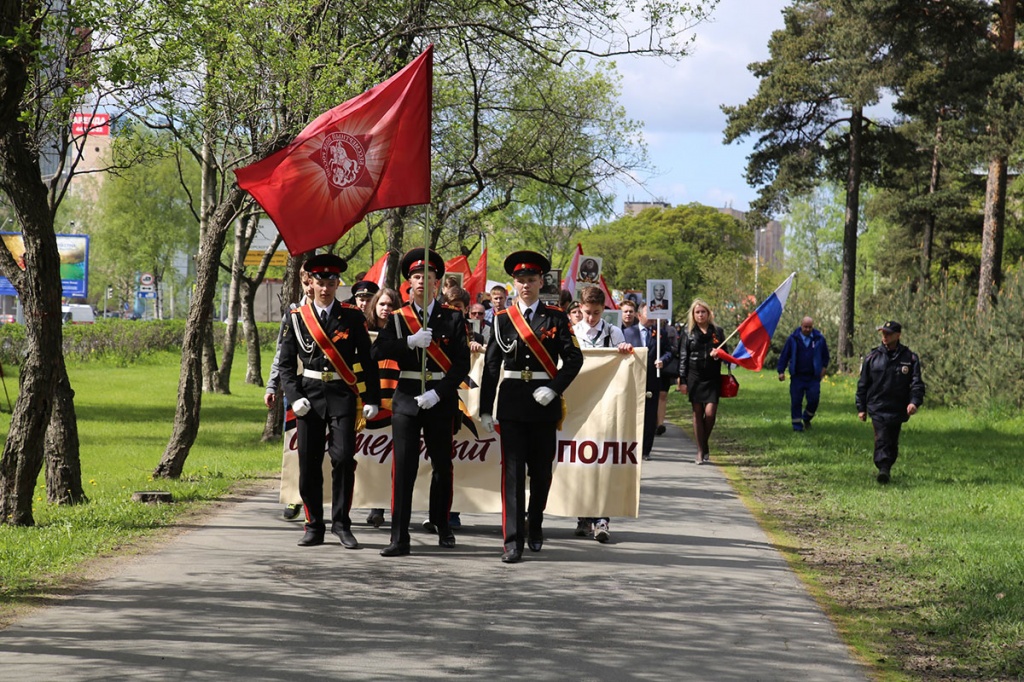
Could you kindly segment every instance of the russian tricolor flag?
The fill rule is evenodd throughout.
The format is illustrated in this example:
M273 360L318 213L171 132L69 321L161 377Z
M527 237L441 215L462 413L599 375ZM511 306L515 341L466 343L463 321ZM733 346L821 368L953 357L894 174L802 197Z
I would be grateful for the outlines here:
M718 358L753 371L760 371L770 345L771 338L778 325L796 273L793 273L736 328L741 340L732 356L721 352Z

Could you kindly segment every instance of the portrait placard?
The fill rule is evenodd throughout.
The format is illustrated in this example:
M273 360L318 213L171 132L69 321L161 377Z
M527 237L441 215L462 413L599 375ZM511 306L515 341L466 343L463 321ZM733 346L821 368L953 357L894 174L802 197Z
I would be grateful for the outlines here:
M647 280L647 286L648 318L670 320L672 319L672 279L662 279L660 280Z
M581 286L599 283L602 270L603 259L598 257L586 256L580 259L579 268L577 274L577 289Z

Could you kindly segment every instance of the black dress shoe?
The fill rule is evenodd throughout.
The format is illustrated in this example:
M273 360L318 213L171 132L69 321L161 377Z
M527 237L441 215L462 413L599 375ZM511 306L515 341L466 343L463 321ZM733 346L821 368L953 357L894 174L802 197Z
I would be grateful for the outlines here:
M351 531L347 529L343 529L338 531L332 531L333 534L337 536L344 547L348 549L355 549L359 547L359 543Z
M541 551L543 544L543 537L530 537L528 540L528 546L531 551L536 552Z
M505 551L501 558L502 563L517 563L521 561L522 557L522 553L520 549L514 548Z
M407 543L392 542L380 551L380 555L386 557L405 556L410 554L410 545Z
M441 531L439 537L438 543L440 547L447 548L454 548L456 545L456 538L453 532L449 529L446 531Z
M324 531L307 530L301 540L297 544L304 547L322 545L324 542Z

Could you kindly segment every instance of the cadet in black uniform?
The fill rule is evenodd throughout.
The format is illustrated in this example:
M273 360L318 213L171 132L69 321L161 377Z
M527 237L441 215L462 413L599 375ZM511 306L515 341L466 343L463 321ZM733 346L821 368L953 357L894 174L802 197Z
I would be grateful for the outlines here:
M393 312L388 323L379 333L371 352L374 361L390 359L398 363L400 370L399 380L392 398L392 428L394 448L392 492L392 523L390 544L381 551L381 556L402 556L410 553L409 529L413 492L420 459L420 432L432 467L429 520L437 529L440 547L453 548L457 542L448 522L453 490L453 436L461 422L457 389L469 371L470 358L465 319L460 312L435 300L437 282L444 272L444 262L436 252L418 248L407 252L401 262L402 275L410 281L410 302ZM424 291L428 292L428 324L422 328ZM423 353L427 355L424 385Z
M503 563L520 562L526 538L532 551L540 551L543 543L542 523L550 486L556 446L556 429L564 415L560 397L579 373L583 363L583 355L565 314L560 308L539 303L538 296L550 264L542 254L522 250L506 257L505 271L514 277L517 299L514 306L494 313L492 341L487 347L480 399L480 419L486 431L493 431L495 422L501 422L503 528L504 544ZM527 470L530 477L530 502L526 530L522 526ZM498 378L504 379L498 394ZM497 412L493 408L497 393Z
M346 548L358 548L358 542L351 532L350 511L355 478L355 435L357 418L373 419L379 410L379 386L377 364L370 359L371 344L364 317L358 309L335 300L340 274L346 267L345 260L329 253L309 258L303 266L313 280L313 299L303 306L291 311L280 338L280 372L281 384L297 418L297 439L299 463L299 489L306 513L305 533L299 546L323 545L325 532L322 465L328 432L327 450L332 462L332 531ZM362 374L365 383L360 384L353 374ZM299 360L304 370L298 373Z
M856 406L860 420L865 421L867 416L871 417L875 438L874 462L878 470L877 481L884 484L889 482L892 467L898 456L898 442L903 423L907 422L923 403L925 389L918 356L900 342L902 326L898 321L888 321L876 329L882 334L882 344L864 357L856 393Z

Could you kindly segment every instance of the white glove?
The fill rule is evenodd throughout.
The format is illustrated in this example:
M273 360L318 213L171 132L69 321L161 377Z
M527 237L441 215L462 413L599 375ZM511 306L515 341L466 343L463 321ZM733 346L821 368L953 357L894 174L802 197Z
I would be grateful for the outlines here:
M303 397L295 401L292 405L292 410L297 417L301 417L307 414L311 409L311 403L307 398Z
M415 400L420 409L428 410L438 404L440 398L435 390L431 389L416 397Z
M492 415L486 414L482 414L480 417L480 421L482 426L485 431L489 433L493 433L495 429L496 422Z
M363 415L366 420L371 420L375 418L379 413L379 409L377 405L365 404L362 410Z
M410 349L419 348L425 348L430 345L432 338L432 331L428 328L424 328L407 337L406 341Z
M535 401L541 405L546 406L554 400L558 395L555 391L547 387L539 387L532 394Z

